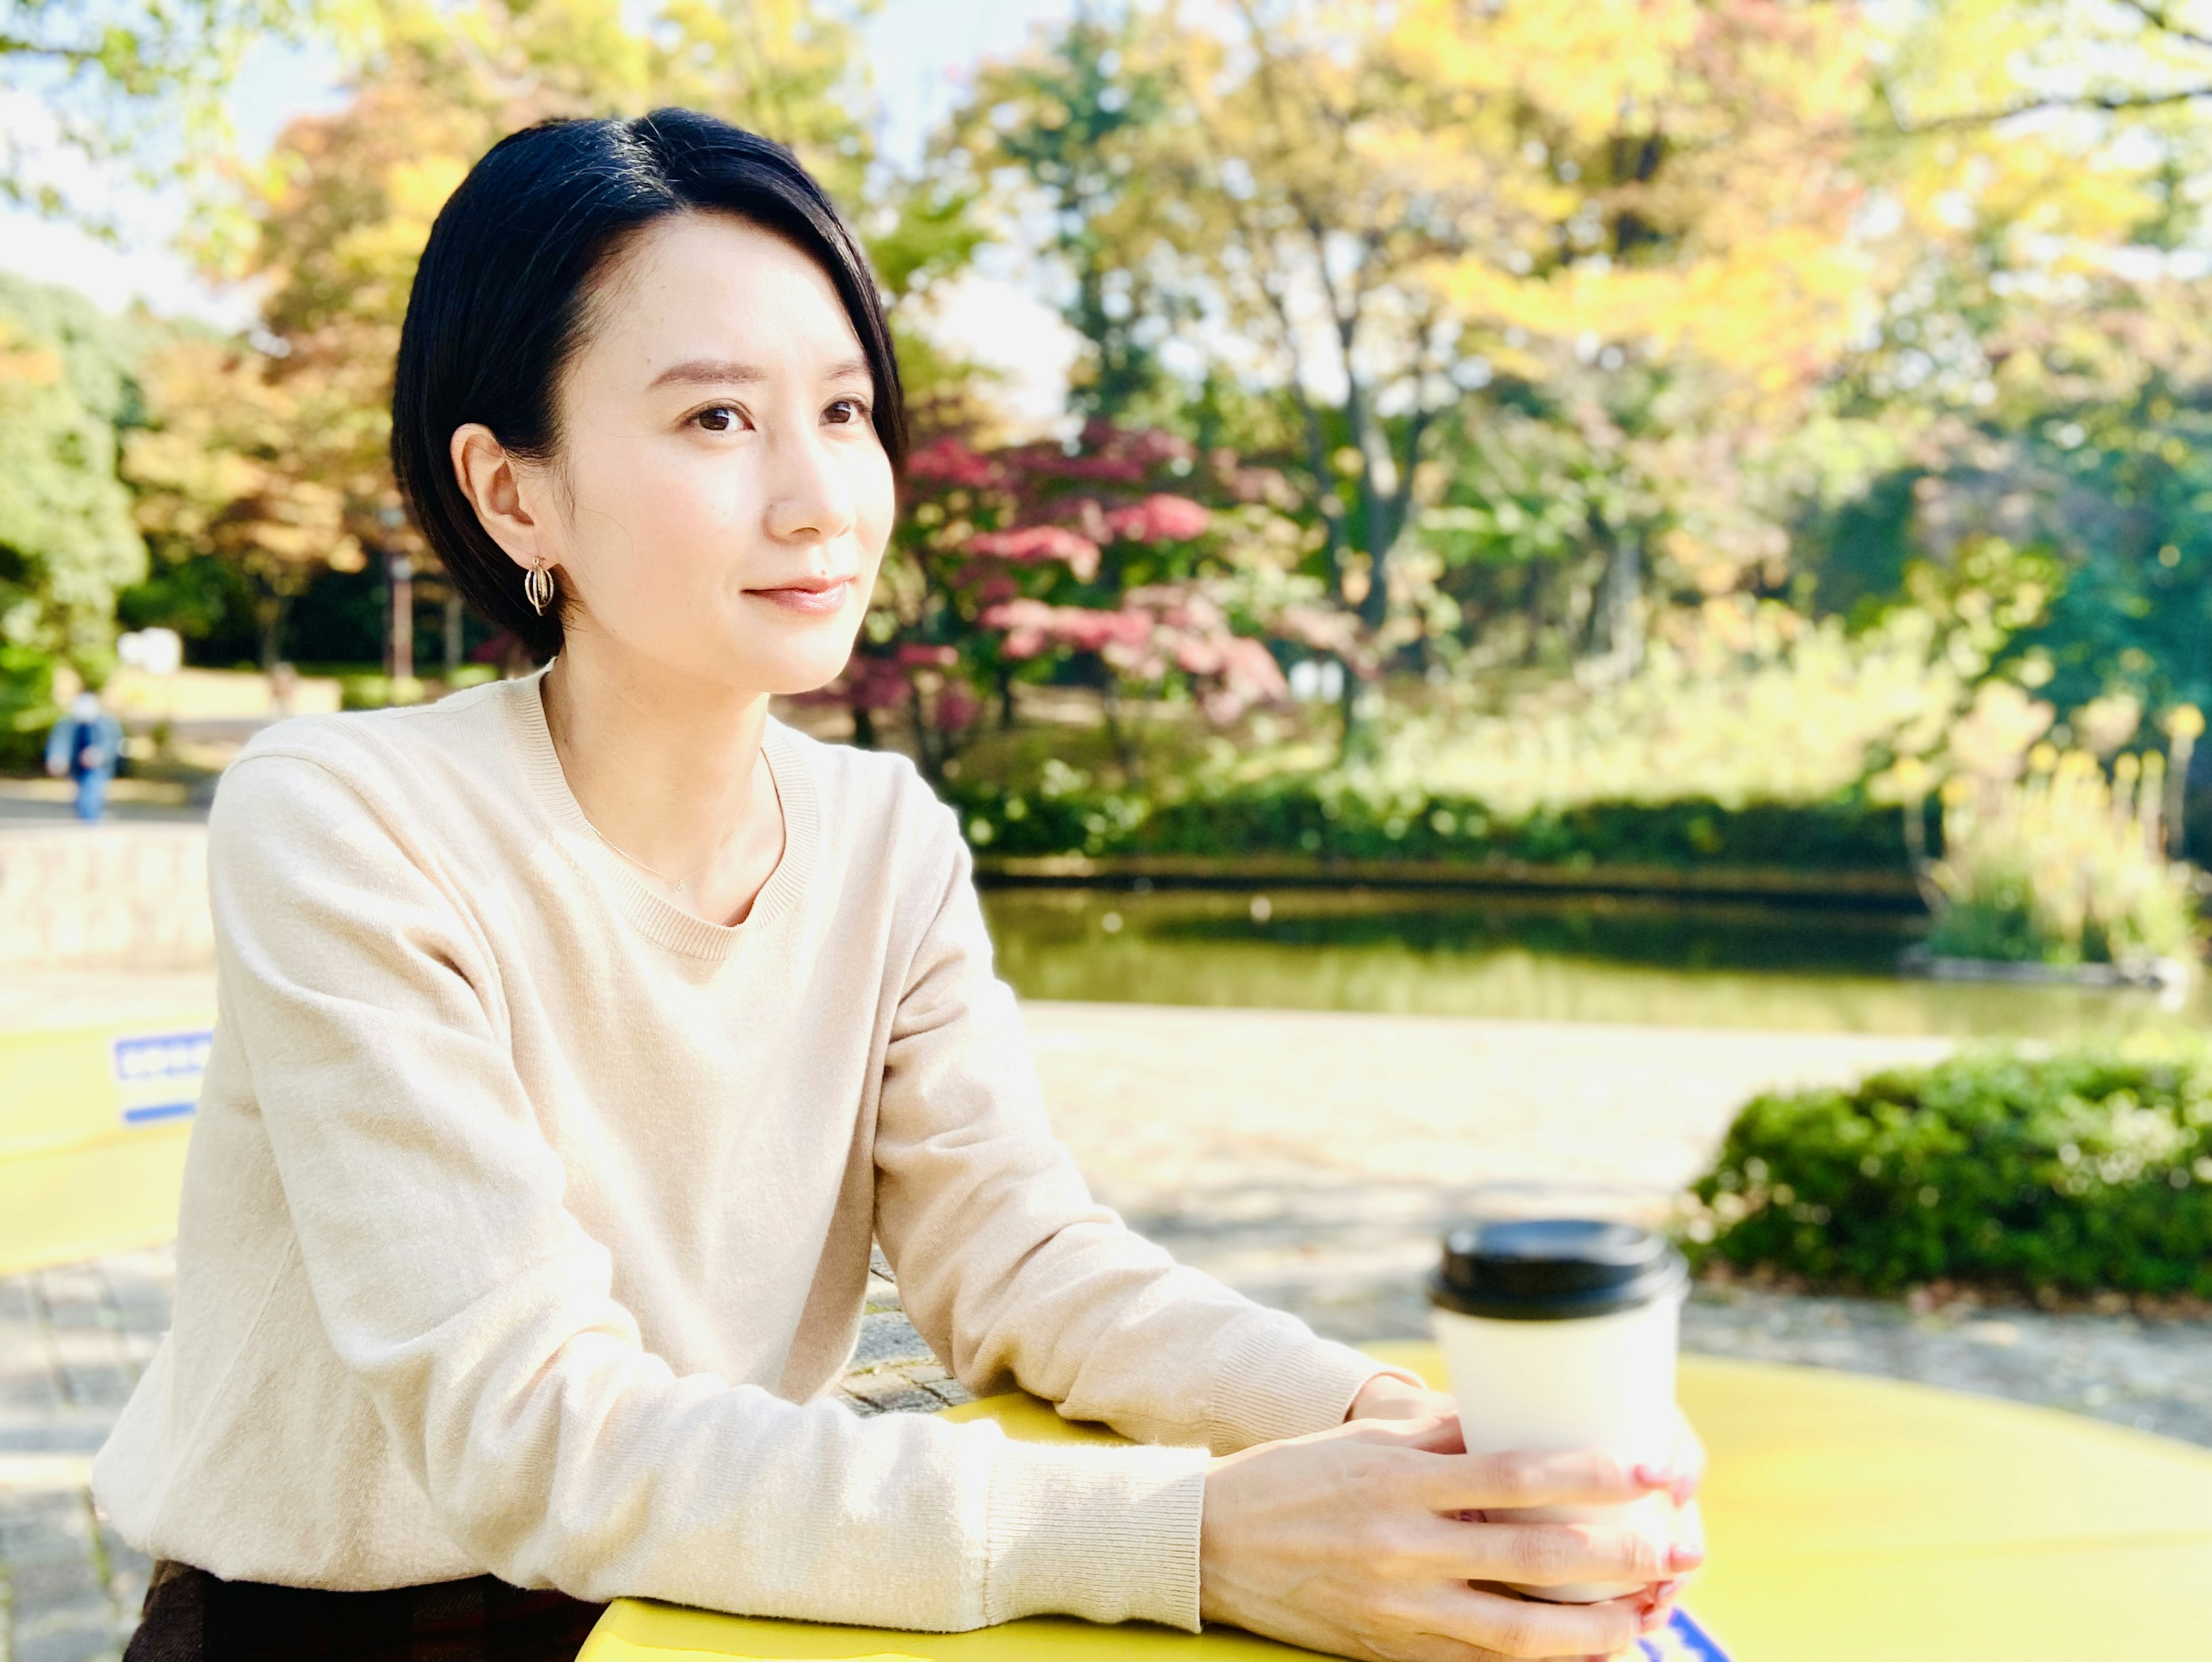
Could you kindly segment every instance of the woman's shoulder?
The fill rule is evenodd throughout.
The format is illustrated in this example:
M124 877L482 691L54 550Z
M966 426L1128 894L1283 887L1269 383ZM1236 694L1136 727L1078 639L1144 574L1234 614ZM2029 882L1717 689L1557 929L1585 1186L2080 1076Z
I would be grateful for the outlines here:
M940 856L959 841L957 820L908 756L894 751L867 750L815 739L782 722L771 724L772 762L787 759L804 770L824 843L848 859L879 859L900 851L921 851Z
M496 753L511 747L505 734L520 697L536 695L533 680L490 682L455 692L432 703L286 718L258 731L241 750L238 763L284 757L347 776L410 759L421 761L472 752Z
M460 807L469 799L503 778L513 768L514 703L532 684L519 681L487 684L448 696L434 704L288 718L259 731L242 749L217 788L211 831L217 835L300 817L359 816L414 818Z

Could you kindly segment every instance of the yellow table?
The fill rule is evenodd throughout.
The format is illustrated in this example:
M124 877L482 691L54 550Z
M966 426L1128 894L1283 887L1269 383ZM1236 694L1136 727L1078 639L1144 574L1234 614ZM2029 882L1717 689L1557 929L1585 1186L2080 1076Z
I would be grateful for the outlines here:
M1705 1501L1712 1558L1685 1602L1737 1662L2200 1662L2212 1657L2212 1453L2052 1411L1830 1372L1691 1357L1681 1367L1680 1397L1712 1456ZM1225 1629L1194 1637L1151 1627L1107 1628L1047 1617L960 1635L921 1635L739 1618L635 1601L617 1601L603 1617L578 1662L672 1662L722 1657L762 1662L1078 1662L1112 1657L1241 1662L1304 1653ZM953 1411L950 1418L989 1415L1017 1437L1058 1441L1109 1434L1066 1426L1031 1399L1006 1397ZM1440 1379L1431 1347L1376 1347L1377 1353Z
M186 1142L211 1036L212 1010L185 1008L172 1017L82 1028L0 1032L0 1275L157 1243L174 1237Z

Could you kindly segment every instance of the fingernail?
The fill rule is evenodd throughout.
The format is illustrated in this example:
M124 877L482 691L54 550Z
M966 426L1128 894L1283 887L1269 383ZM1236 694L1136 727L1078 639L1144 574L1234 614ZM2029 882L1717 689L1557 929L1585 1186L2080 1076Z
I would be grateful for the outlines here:
M1705 1560L1705 1552L1702 1548L1693 1545L1677 1543L1670 1548L1668 1555L1668 1568L1673 1570L1689 1570L1700 1567Z
M1652 1489L1673 1489L1677 1480L1669 1467L1649 1464L1635 1465L1632 1471L1633 1479L1639 1486Z

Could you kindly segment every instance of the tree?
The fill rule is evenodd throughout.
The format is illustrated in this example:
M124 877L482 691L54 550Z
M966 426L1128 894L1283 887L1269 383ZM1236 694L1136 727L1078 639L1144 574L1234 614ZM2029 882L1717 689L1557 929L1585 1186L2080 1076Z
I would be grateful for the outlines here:
M53 136L82 155L131 164L142 178L168 177L225 148L228 124L222 100L247 50L258 40L295 37L318 11L335 21L346 9L342 3L316 7L303 0L130 0L95 8L56 0L14 0L0 20L0 87L35 97L52 123ZM0 138L0 196L53 213L88 211L88 204L70 201L12 121Z
M0 747L17 747L30 728L46 720L52 665L65 661L96 682L111 664L116 591L142 574L146 557L116 465L121 431L139 419L139 394L132 370L140 328L106 318L79 295L0 272Z
M1024 219L1042 217L1043 247L1067 287L1061 314L1086 343L1087 357L1077 367L1069 393L1071 410L1085 417L1134 424L1172 417L1159 395L1169 391L1158 348L1176 303L1119 229L1121 213L1133 202L1150 199L1154 186L1143 174L1154 128L1174 115L1175 86L1146 47L1145 35L1133 9L1110 18L1083 7L1042 51L979 68L975 86L939 140L939 154L955 166L1016 182L1002 207L1002 235L1019 237Z
M957 435L942 435L915 452L907 472L911 506L896 534L854 661L821 698L851 709L860 740L874 743L878 713L903 711L925 770L937 778L995 704L1001 728L1014 724L1016 685L1048 680L1094 690L1125 775L1142 772L1141 709L1161 700L1194 704L1208 721L1224 725L1286 691L1271 642L1304 639L1317 586L1301 586L1287 575L1304 547L1298 527L1267 502L1282 482L1267 470L1246 468L1227 450L1201 459L1186 439L1158 429L1122 429L1094 419L1074 447L1044 441L980 449Z
M1899 577L1916 555L1950 561L1958 549L1994 540L2049 561L2061 580L2039 624L2016 635L2003 666L2066 709L2114 694L2160 707L2212 694L2212 476L2203 460L2212 438L2212 335L2203 319L2202 277L2212 265L2200 196L2211 158L2212 42L2201 7L2078 3L1937 8L1910 14L1887 42L1866 147L1882 192L1885 258L1896 271L1882 310L1831 389L1833 406L1879 414L1901 441L1894 466L1845 522L1850 532L1808 546L1816 600L1868 616L1911 600Z
M348 530L349 495L343 485L349 435L360 425L360 411L342 396L333 404L327 380L311 374L271 377L264 355L234 344L191 338L154 356L147 369L149 428L130 435L124 471L136 494L137 520L162 563L173 567L196 557L218 559L237 573L250 592L262 664L270 669L281 659L285 622L291 606L321 570L358 571L365 563L359 539ZM337 450L335 457L316 454L325 445Z
M961 153L1000 186L1010 218L1039 194L1054 214L1045 241L1078 276L1068 316L1094 340L1101 371L1162 362L1167 345L1283 400L1316 527L1318 575L1356 618L1367 656L1429 661L1494 619L1439 600L1434 581L1470 544L1448 532L1485 472L1542 490L1575 476L1573 521L1550 515L1553 539L1518 589L1573 616L1524 629L1633 667L1649 573L1698 594L1781 575L1791 492L1808 472L1790 438L1856 326L1868 271L1847 241L1859 188L1844 165L1864 82L1864 40L1846 18L1762 3L1273 5L1243 0L1223 30L1186 24L1171 6L1083 17L1026 60L987 73L954 134ZM1480 559L1495 571L1510 562L1511 539L1486 542ZM1115 356L1118 341L1146 342L1151 357ZM1113 300L1141 314L1100 321Z

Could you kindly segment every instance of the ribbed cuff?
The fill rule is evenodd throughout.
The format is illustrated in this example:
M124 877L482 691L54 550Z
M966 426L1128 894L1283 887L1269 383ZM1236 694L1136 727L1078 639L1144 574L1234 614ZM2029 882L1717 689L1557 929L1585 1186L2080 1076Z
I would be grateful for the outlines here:
M1197 1449L1155 1447L1067 1447L1009 1441L995 1449L989 1487L984 1619L990 1625L1043 1612L1068 1614L1105 1624L1143 1619L1195 1632L1199 1629L1200 1529L1207 1457Z
M1233 1340L1217 1367L1204 1423L1209 1446L1217 1453L1231 1452L1263 1442L1304 1435L1344 1423L1357 1395L1370 1379L1385 1373L1413 1380L1412 1376L1343 1345L1317 1338L1302 1324L1286 1317L1250 1321Z

